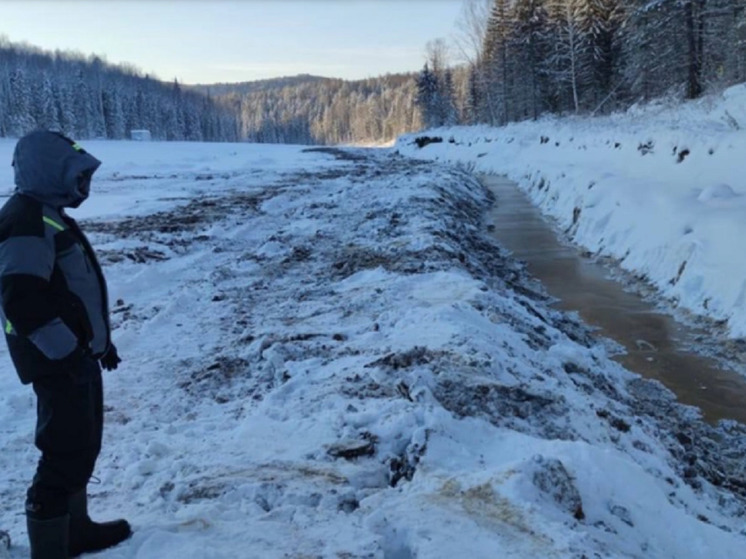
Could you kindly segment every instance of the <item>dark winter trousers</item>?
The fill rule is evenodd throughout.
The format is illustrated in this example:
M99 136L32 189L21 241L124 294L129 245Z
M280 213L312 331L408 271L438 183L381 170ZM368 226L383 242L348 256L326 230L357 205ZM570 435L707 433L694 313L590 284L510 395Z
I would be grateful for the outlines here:
M37 422L35 442L42 454L31 486L28 491L27 511L37 518L53 518L68 513L68 496L86 487L92 475L101 446L103 423L103 396L101 371L97 363L90 358L83 371L75 375L57 375L42 377L32 384L37 397Z

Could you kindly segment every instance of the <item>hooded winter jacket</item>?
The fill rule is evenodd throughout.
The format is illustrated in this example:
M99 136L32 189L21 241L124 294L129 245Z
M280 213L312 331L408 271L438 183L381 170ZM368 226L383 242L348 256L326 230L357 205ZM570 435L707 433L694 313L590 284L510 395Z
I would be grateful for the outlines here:
M16 191L0 210L0 315L11 357L21 380L25 385L44 375L60 374L62 361L79 348L95 358L101 357L110 347L110 332L106 283L99 264L89 242L73 219L65 214L64 207L76 207L87 198L92 175L101 163L71 140L60 134L47 131L35 131L18 140L13 159Z

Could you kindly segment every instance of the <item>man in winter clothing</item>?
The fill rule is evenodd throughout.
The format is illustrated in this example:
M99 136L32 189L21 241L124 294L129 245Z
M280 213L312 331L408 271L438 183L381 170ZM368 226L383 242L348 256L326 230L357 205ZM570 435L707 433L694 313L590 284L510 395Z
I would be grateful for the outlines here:
M36 472L27 494L26 513L32 559L65 559L118 544L132 533L126 520L95 524L88 516L86 489L100 451L103 423L103 399L101 369L116 369L120 361L115 346L111 343L106 282L91 245L75 221L66 214L64 208L77 207L88 197L91 179L100 162L71 140L60 134L47 131L35 131L21 138L16 145L13 161L16 190L0 211L0 314L11 358L22 383L32 384L37 397L37 424L35 442L41 453Z

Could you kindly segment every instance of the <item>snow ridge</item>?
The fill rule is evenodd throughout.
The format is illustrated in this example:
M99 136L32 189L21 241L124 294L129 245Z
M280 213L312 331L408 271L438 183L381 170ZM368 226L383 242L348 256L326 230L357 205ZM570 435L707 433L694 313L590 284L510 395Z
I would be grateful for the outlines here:
M107 376L106 438L90 505L96 517L123 514L134 522L134 538L100 556L113 558L298 557L398 559L471 557L560 558L694 558L738 556L744 544L743 428L732 423L709 427L658 383L642 380L609 359L602 341L573 317L550 308L541 288L486 233L482 215L492 201L480 182L463 170L382 150L230 146L216 161L168 173L153 163L137 179L121 180L128 163L101 178L102 213L92 208L84 224L102 258L111 286L116 341L125 360L119 372ZM17 543L24 540L20 506L25 488L21 473L31 471L36 457L29 444L34 412L30 392L7 374L0 382L0 419L3 425L1 522ZM112 216L107 197L123 197L128 191L132 210ZM126 162L130 147L109 145Z
M396 144L401 153L417 157L462 163L479 172L504 174L516 181L542 211L556 220L559 229L595 256L607 258L642 281L651 285L674 306L691 315L711 318L710 328L719 328L730 338L746 337L746 255L737 240L746 234L743 212L746 202L743 177L746 172L746 86L742 84L692 103L657 102L605 117L550 118L511 124L502 128L470 127L438 129L424 134L444 140L418 150L415 135L402 136ZM743 350L737 350L737 358L743 358Z

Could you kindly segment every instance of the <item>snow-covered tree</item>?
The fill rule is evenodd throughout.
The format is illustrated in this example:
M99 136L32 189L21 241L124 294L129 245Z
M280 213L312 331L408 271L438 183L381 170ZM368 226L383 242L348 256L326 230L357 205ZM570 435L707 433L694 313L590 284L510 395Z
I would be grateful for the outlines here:
M551 53L552 44L555 39L551 34L545 0L515 0L510 13L511 27L510 43L511 61L510 70L517 76L511 80L512 86L510 93L512 110L511 119L537 118L545 109L546 90L550 87L546 80L547 68L542 64Z
M510 106L508 96L511 74L509 65L510 59L509 47L511 34L508 9L509 5L508 0L495 0L487 24L481 59L481 71L478 75L477 83L480 87L482 101L484 105L488 124L503 124L510 119Z
M200 93L193 91L182 91L176 97L172 87L152 79L127 66L111 66L96 56L87 58L62 52L49 53L33 47L15 45L0 37L0 136L19 136L37 127L60 130L75 138L107 137L124 138L134 128L149 128L155 138L225 140L237 140L236 127L226 122L236 120L237 115L214 100L208 100ZM205 135L200 123L206 119L221 121L220 127L211 127L209 135ZM161 114L174 114L177 106L179 114L170 125L164 125Z
M426 63L417 78L417 92L416 103L422 116L423 125L427 128L438 127L441 123L439 91L439 86L436 74L430 70Z

